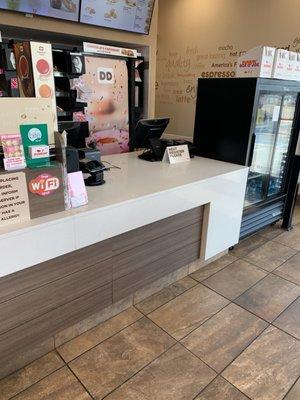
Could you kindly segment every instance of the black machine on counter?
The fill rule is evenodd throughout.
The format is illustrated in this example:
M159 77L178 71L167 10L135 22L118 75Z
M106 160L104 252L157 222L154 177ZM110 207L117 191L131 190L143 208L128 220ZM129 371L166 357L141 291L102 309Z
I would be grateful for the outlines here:
M132 138L129 144L131 150L138 149L146 149L143 153L139 155L140 159L153 162L162 160L165 152L166 148L170 146L175 146L187 144L189 149L190 155L192 158L194 155L194 147L192 143L187 141L180 140L164 139L160 139L169 123L170 119L168 118L159 118L157 119L144 119L140 120L137 124Z
M78 149L80 170L85 174L89 174L89 177L85 178L85 182L86 186L99 186L105 183L104 176L104 172L106 168L102 162L101 164L101 158L100 151L94 147L92 148L86 148Z
M99 186L104 184L105 183L104 176L104 172L106 168L102 163L96 160L92 160L88 159L84 159L80 160L79 165L80 163L80 170L85 174L89 174L90 176L84 179L86 187L87 186Z
M59 123L59 131L61 132L65 131L67 134L67 145L66 149L67 167L67 172L70 173L81 170L85 174L90 175L84 179L86 186L98 186L105 183L104 176L104 172L107 168L101 162L101 158L100 151L95 146L89 147L85 147L85 140L89 135L88 122L78 122L68 121Z
M245 197L244 210L239 238L243 238L281 219L286 220L291 207L288 194L292 190L290 178L292 173L300 126L300 82L270 79L254 78L239 78L223 79L199 79L194 138L197 155L201 156L242 165L249 166L249 173ZM286 223L282 226L288 230L291 226Z

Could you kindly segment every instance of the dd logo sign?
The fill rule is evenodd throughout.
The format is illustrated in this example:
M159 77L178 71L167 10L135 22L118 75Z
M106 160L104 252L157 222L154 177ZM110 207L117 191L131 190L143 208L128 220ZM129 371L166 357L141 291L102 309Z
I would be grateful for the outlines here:
M99 67L97 71L98 79L99 83L104 84L114 84L114 72L112 68Z

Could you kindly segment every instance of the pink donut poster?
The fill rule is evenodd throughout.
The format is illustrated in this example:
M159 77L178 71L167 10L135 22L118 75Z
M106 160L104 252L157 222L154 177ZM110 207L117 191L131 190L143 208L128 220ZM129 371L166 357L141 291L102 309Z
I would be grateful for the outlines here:
M103 155L123 153L129 151L128 143L129 141L129 118L128 95L128 72L126 62L123 60L95 57L85 57L86 74L79 79L76 84L78 95L82 94L83 98L87 101L86 117L89 122L90 132L90 138L87 140L96 142L97 147Z

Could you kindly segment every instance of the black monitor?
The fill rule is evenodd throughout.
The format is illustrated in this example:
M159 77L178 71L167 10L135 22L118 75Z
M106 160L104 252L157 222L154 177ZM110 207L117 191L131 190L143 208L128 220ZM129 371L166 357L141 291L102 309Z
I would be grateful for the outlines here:
M147 119L140 120L137 124L133 135L130 141L130 148L131 150L144 148L142 149L149 149L138 157L148 161L159 161L163 158L162 149L162 144L160 140L161 137L169 123L170 119L168 118L161 118L157 119Z

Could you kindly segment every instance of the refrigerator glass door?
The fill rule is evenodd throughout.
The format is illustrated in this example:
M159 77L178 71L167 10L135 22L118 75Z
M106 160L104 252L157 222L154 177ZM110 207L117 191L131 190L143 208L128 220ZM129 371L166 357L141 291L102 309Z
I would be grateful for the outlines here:
M245 202L246 207L259 202L265 199L273 157L275 142L276 144L276 137L283 98L283 95L275 93L268 93L262 92L259 98L259 102L256 119L256 123L254 132L255 136L255 142L253 152L252 164L250 168L246 193Z
M268 187L268 196L270 197L281 193L283 189L286 167L287 158L292 134L294 117L296 108L297 94L288 94L284 96L283 101L282 111L279 122L278 134L276 140L274 153L271 167L270 176Z

